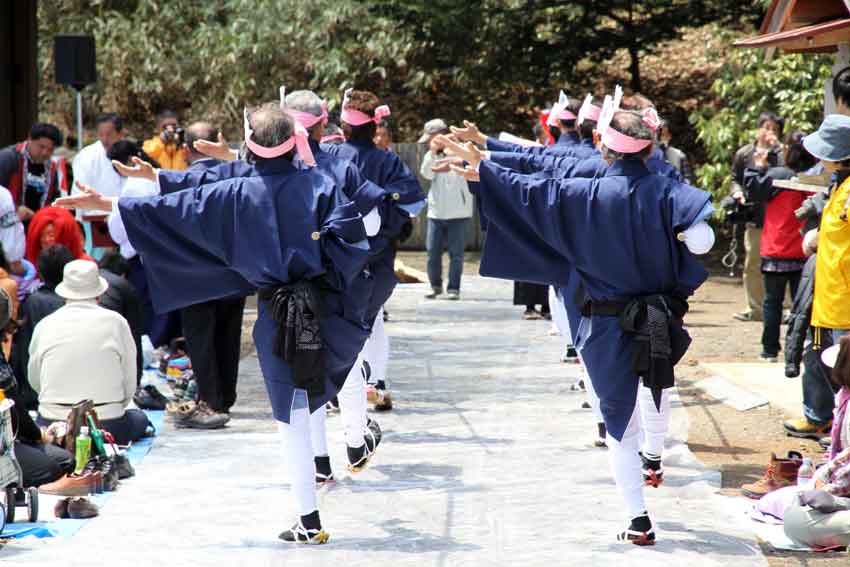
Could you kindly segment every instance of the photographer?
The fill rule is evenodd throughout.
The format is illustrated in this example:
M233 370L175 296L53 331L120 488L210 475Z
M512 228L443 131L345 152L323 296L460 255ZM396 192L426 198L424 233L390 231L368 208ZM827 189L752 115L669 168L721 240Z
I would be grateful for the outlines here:
M164 110L156 115L156 124L159 135L145 141L143 145L143 151L159 163L163 169L180 170L185 170L188 166L181 148L184 144L184 136L183 129L179 127L177 114L170 110Z
M765 291L763 310L762 360L777 362L780 345L779 341L783 299L786 288L790 288L791 296L795 297L806 259L803 250L802 229L806 221L796 218L795 211L800 208L807 195L801 192L775 188L773 181L790 179L814 166L816 161L802 146L803 132L793 132L786 138L783 158L786 166L770 167L768 149L756 149L753 159L756 168L747 168L744 175L747 202L764 203L763 235L760 244L761 267Z
M449 250L449 276L447 288L447 298L454 300L459 299L461 279L463 270L466 228L473 211L473 201L465 179L453 172L436 173L431 169L436 160L444 156L443 149L433 142L438 134L449 132L444 120L435 119L426 123L419 143L429 144L429 150L424 156L420 171L422 177L432 182L428 195L428 218L426 246L428 253L428 274L432 291L425 296L432 299L443 293L442 258L444 246Z
M733 159L731 197L742 205L746 204L744 186L744 170L757 166L754 161L757 152L766 152L766 159L770 168L784 165L781 146L778 142L782 134L784 121L773 112L764 112L759 115L756 141L744 146L737 151ZM764 299L764 288L761 271L760 245L764 216L764 205L754 205L751 211L752 218L747 222L744 241L746 255L744 265L743 280L747 309L732 316L742 321L759 321L763 320L762 307Z

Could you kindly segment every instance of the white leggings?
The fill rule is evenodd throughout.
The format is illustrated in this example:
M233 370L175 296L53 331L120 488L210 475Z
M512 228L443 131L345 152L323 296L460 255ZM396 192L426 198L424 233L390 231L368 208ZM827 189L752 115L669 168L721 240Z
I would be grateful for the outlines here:
M342 388L337 395L340 409L340 416L343 426L345 441L348 446L354 448L362 447L365 442L364 436L367 422L367 404L365 383L362 360L363 354L361 353L348 375Z
M605 423L600 409L600 401L594 389L592 380L590 378L583 361L580 360L581 367L581 371L585 378L584 381L588 400L597 423Z
M640 414L642 438L642 451L646 454L661 457L669 426L670 414L670 388L662 391L661 405L660 410L656 408L651 390L640 384L638 392L638 405Z
M644 483L641 470L641 460L639 455L640 437L640 424L639 411L636 406L621 441L617 441L609 433L607 441L610 464L616 485L630 518L642 515L646 509L643 492Z
M296 400L293 404L293 408L290 414L290 423L277 422L278 429L282 439L284 459L287 463L292 497L294 498L299 516L304 516L310 514L318 509L315 487L315 467L313 449L311 442L311 431L309 410L305 404L298 403L299 396L296 389ZM306 400L306 392L302 391L303 400Z
M386 334L383 318L383 308L381 308L378 313L374 322L371 335L367 340L361 353L363 357L368 363L371 369L371 373L368 379L369 384L375 384L380 380L386 381L386 377L389 354L389 340Z

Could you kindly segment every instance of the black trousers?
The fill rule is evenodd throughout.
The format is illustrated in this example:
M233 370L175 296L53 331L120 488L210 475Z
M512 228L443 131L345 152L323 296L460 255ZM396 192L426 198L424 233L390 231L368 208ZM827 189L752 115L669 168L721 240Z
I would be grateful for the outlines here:
M205 402L214 410L218 412L228 411L235 403L239 360L240 356L243 315L245 304L245 298L217 300L191 306L182 310L183 329L192 363L193 372L197 382L199 399Z
M75 460L73 455L64 449L56 446L39 444L32 445L15 441L15 454L23 473L24 487L38 486L55 481L65 474L73 471L75 467Z

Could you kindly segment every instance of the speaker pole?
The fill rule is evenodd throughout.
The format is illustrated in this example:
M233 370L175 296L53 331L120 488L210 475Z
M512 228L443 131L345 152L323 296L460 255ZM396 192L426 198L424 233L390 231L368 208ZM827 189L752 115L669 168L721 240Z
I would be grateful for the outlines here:
M81 89L76 89L76 114L77 136L77 148L78 152L82 150L83 146L83 130L82 107L82 102Z

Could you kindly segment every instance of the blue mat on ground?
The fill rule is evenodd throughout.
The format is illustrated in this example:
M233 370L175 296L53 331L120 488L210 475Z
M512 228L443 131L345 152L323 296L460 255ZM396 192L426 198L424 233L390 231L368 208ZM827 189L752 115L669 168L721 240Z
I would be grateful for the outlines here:
M24 522L18 522L11 524L7 524L0 535L3 538L20 538L32 536L39 538L70 536L77 532L88 520L66 519L53 518L49 521L32 523ZM134 467L138 465L150 451L155 441L155 437L148 437L135 442L125 453L128 459ZM146 410L145 412L158 434L162 430L165 411L152 411ZM90 496L90 500L100 508L115 492ZM52 510L40 509L40 515L53 514Z

